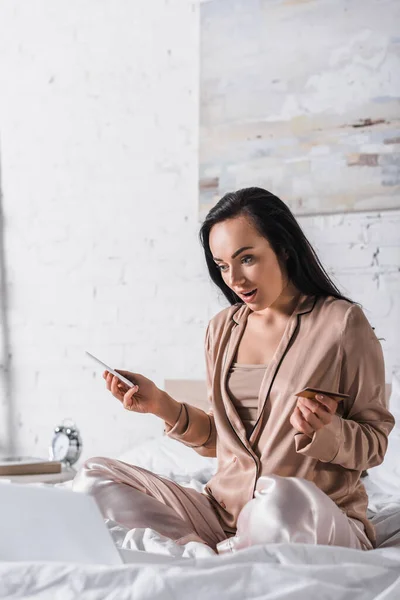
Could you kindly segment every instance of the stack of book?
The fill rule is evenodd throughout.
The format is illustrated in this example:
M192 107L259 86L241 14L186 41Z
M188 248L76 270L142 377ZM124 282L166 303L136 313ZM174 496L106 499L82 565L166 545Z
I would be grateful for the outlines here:
M53 473L60 473L62 469L62 463L58 461L51 461L44 459L32 457L16 456L0 456L0 476L11 475L31 475Z

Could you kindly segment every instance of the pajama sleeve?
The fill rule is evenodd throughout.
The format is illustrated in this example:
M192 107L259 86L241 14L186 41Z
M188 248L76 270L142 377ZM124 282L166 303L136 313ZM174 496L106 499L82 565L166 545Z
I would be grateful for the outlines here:
M341 335L341 368L340 389L351 396L343 417L335 414L330 424L315 432L312 439L301 433L295 435L296 452L315 458L323 462L337 464L345 468L362 471L380 464L383 460L387 448L388 436L394 425L394 418L387 409L385 398L385 372L383 355L381 345L359 305L353 304L347 311Z

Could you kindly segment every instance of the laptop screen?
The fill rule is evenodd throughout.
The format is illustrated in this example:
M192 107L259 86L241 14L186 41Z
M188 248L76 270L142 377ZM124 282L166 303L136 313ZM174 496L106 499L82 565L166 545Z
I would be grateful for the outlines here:
M29 485L1 482L0 487L0 561L56 561L80 563L116 565L124 562L104 522L103 518L94 498L85 494L64 489L47 486Z

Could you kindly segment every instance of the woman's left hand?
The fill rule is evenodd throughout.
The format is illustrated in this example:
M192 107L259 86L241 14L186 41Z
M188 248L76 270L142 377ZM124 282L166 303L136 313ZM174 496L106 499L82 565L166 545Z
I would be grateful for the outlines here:
M299 397L297 401L296 406L290 418L290 422L295 430L312 438L315 431L321 429L332 421L332 417L336 412L338 403L330 397L318 394L312 399Z

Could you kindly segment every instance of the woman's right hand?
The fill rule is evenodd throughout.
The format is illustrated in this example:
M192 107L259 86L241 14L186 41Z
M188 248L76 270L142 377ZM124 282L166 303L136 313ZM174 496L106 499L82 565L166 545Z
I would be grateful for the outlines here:
M134 387L130 388L110 372L104 370L103 377L106 382L107 389L111 391L112 395L122 403L125 409L140 413L150 413L157 414L162 400L163 392L156 386L154 382L140 374L134 373L127 371L118 370L116 371L134 383Z
M125 409L140 413L151 413L161 418L171 427L175 424L179 416L181 408L181 404L175 400L164 391L157 387L154 382L140 374L130 372L117 369L116 371L136 385L131 389L119 379L108 371L104 371L103 376L106 382L106 387L112 394L116 398L122 403Z

